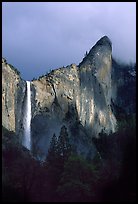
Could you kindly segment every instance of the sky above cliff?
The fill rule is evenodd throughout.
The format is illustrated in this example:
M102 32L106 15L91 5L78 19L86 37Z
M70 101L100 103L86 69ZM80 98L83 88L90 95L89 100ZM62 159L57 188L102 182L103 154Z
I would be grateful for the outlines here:
M2 56L6 58L8 62L17 68L21 73L22 78L26 80L30 80L44 74L51 69L55 69L60 67L69 65L73 63L79 64L82 60L86 51L88 52L99 39L105 35L109 37L112 42L113 50L113 57L123 62L128 63L136 61L136 2L58 2L2 2Z

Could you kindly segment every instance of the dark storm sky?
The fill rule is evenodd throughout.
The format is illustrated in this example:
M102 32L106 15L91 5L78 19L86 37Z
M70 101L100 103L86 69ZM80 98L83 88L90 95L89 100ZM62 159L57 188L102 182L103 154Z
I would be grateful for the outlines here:
M79 64L84 56L85 52L90 50L90 49L102 36L106 35L111 39L113 46L113 56L123 62L127 63L136 61L136 2L66 2L10 2L2 2L2 56L6 58L8 62L16 67L21 73L22 78L26 80L30 80L34 77L37 77L45 73L49 70L58 68L62 66L66 66L72 63Z

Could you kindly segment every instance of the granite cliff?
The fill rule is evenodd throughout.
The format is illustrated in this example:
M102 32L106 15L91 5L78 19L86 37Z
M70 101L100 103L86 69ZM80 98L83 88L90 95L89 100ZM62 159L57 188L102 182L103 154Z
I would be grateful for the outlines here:
M25 97L26 88L26 83L21 77L19 71L10 64L8 64L6 60L3 57L2 59L2 124L7 130L15 132L20 137L18 138L21 142L22 138L21 139L22 135L20 131L21 129L22 121L23 109Z
M98 151L92 141L92 137L99 137L99 133L104 132L108 134L117 130L117 121L115 116L116 106L122 107L130 93L133 89L133 99L135 96L135 76L132 76L129 72L125 70L128 74L125 79L122 79L120 73L124 73L124 71L119 69L112 58L112 46L111 42L107 36L105 36L96 43L78 66L74 64L51 71L50 73L35 80L31 81L32 116L31 126L32 138L32 153L39 158L45 158L52 137L54 133L58 136L63 125L67 127L70 142L76 151L84 156L93 158ZM22 126L25 100L26 96L26 84L17 71L3 59L2 60L2 121L3 126L9 130L15 131L18 136L19 134L19 141L21 141L23 136L23 130ZM120 90L123 90L125 86L131 82L133 84L129 90L127 95L122 100ZM131 112L134 110L135 104L133 100L129 100L125 107ZM121 77L120 78L119 84L117 76Z

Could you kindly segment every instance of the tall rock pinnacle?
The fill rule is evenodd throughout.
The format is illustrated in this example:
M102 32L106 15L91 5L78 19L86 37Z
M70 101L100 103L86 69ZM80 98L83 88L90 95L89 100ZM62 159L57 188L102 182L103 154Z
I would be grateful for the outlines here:
M88 156L92 158L95 156L96 150L92 141L92 137L98 137L102 130L103 131L108 134L116 131L116 119L111 109L111 87L112 49L111 42L107 36L104 36L94 45L88 54L83 60L79 67L74 64L54 70L50 73L31 82L32 88L32 93L31 97L32 107L31 133L32 139L32 152L41 158L46 156L53 134L59 135L63 123L67 128L69 133L70 141L78 153ZM7 77L6 73L3 77L3 84L6 93L7 87ZM9 68L3 63L3 72L8 73ZM22 82L20 94L24 95L23 91L25 86ZM16 108L11 108L14 109L19 110L18 105L20 100L18 98ZM7 96L6 102L10 100L7 93L3 97ZM3 98L3 105L5 106L5 98ZM14 77L12 82L14 85ZM17 117L13 117L14 121ZM22 120L18 125L22 124ZM11 82L9 87L12 87ZM4 113L6 114L6 109ZM10 110L10 103L9 108Z
M94 75L102 88L105 96L106 103L109 104L110 104L111 100L111 78L112 60L112 44L110 40L107 36L104 36L92 47L88 54L82 61L79 66L79 70L81 77L85 78L83 76L84 71L85 73L86 71L88 75ZM88 79L83 79L83 81L87 80ZM93 81L92 79L89 81Z
M106 36L104 36L98 41L97 41L96 45L99 46L97 45L102 45L111 47L112 49L112 44L110 39Z
M88 54L84 57L82 61L79 65L79 67L87 65L93 65L93 67L98 68L99 68L99 65L103 63L103 58L106 57L111 57L112 49L112 44L110 40L107 36L102 37L98 42L97 40L97 42L91 49Z

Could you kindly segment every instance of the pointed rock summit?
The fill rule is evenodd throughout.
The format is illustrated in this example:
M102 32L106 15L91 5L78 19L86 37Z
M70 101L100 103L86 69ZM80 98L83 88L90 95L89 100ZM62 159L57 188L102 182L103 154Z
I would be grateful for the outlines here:
M106 101L103 103L109 105L111 104L111 80L112 60L112 44L110 40L107 36L103 36L92 48L82 61L79 66L80 79L82 88L83 87L89 87L86 89L90 89L90 94L94 87L98 86L95 84L99 84L99 86L101 90L99 93L102 93L103 91L103 99L100 100ZM98 98L96 102L96 104L98 104L100 99L99 100L100 96L98 96ZM95 89L95 95L97 91ZM84 92L82 95L84 94L87 95ZM108 115L107 112L106 115ZM112 123L115 124L115 122ZM87 86L86 84L87 81ZM85 104L84 107L86 106ZM97 83L96 81L97 79Z
M88 54L84 57L82 61L79 65L79 67L87 65L92 65L96 67L97 65L99 68L99 62L102 62L104 57L109 57L109 59L112 53L112 45L111 41L107 36L103 36L100 40L96 42L96 43L91 49Z
M104 36L98 41L97 42L95 46L102 45L106 46L110 46L112 49L112 43L110 39L106 36Z
M111 108L111 98L112 90L111 81L112 59L111 54L112 56L111 42L107 36L104 36L95 44L83 60L80 67L73 64L69 66L55 70L37 80L33 80L31 83L31 140L32 144L31 149L34 154L38 158L43 159L47 154L51 139L54 133L58 137L62 126L64 125L67 127L70 140L71 143L76 152L83 155L88 158L93 158L96 154L96 150L92 140L93 137L99 137L99 133L103 131L107 134L116 131L116 119ZM22 116L25 110L26 82L22 80L17 80L19 76L15 72L11 71L9 72L11 69L8 64L3 63L3 77L2 81L3 85L3 104L2 108L3 112L2 116L3 126L15 131L22 139L23 135L23 130L22 125L24 121ZM8 128L5 124L9 124Z

